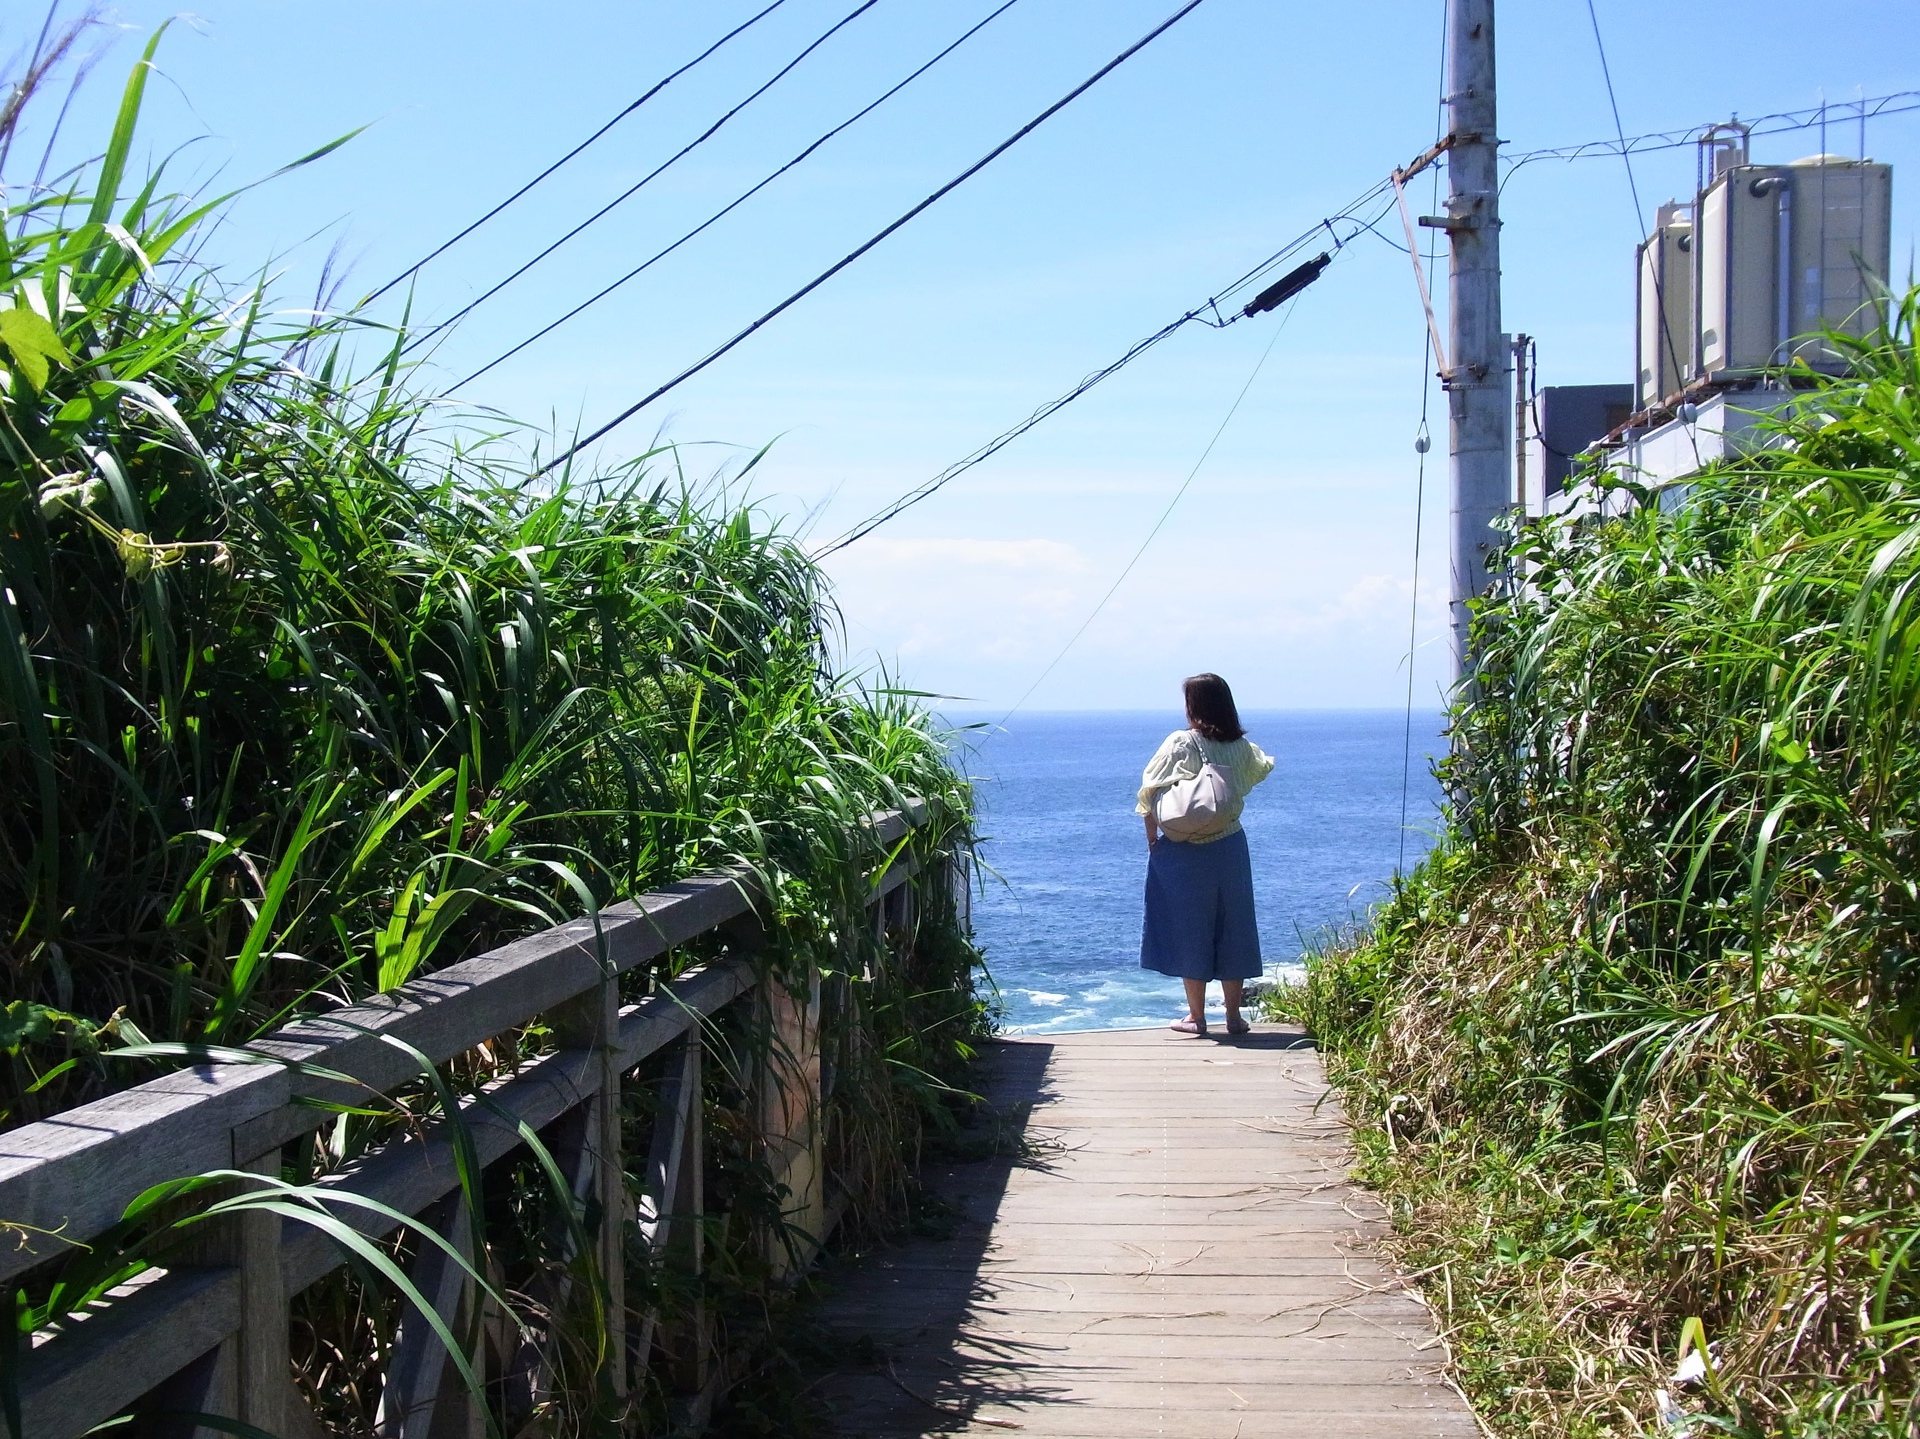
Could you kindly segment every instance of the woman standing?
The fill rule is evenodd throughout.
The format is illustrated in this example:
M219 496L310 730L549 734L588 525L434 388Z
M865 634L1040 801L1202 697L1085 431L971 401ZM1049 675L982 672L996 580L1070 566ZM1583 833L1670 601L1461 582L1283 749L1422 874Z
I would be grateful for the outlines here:
M1183 688L1189 728L1170 735L1145 768L1135 812L1144 817L1149 852L1141 967L1183 980L1189 1013L1170 1027L1181 1033L1206 1036L1205 998L1208 981L1221 982L1229 1035L1245 1034L1250 1027L1240 1014L1244 980L1262 973L1248 846L1239 819L1245 795L1272 772L1275 761L1246 739L1229 686L1220 676L1206 672L1185 680Z

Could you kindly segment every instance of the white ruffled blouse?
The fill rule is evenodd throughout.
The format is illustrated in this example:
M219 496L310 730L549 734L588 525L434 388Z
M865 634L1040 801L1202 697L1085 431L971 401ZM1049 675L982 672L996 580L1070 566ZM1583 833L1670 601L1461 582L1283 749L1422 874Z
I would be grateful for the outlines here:
M1276 761L1246 738L1225 742L1211 740L1190 729L1170 733L1145 768L1137 797L1136 814L1142 817L1151 814L1156 793L1180 781L1197 777L1204 766L1213 763L1226 773L1240 799L1271 774ZM1231 825L1214 834L1188 842L1207 843L1242 831L1237 818Z

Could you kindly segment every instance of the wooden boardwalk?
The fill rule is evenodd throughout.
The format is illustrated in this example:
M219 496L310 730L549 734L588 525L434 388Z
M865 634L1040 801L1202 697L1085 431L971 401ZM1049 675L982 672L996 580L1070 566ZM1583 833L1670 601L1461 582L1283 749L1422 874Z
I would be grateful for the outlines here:
M986 1055L988 1093L1007 1114L1024 1113L1028 1154L942 1168L934 1184L963 1214L953 1238L915 1240L831 1272L823 1316L843 1360L817 1389L843 1435L1008 1434L1116 1439L1263 1439L1268 1436L1470 1439L1477 1423L1439 1373L1440 1351L1425 1308L1397 1284L1368 1241L1381 1231L1380 1205L1347 1182L1344 1135L1314 1052L1294 1032L1264 1027L1241 1041L1197 1040L1155 1030L1088 1033L998 1043Z

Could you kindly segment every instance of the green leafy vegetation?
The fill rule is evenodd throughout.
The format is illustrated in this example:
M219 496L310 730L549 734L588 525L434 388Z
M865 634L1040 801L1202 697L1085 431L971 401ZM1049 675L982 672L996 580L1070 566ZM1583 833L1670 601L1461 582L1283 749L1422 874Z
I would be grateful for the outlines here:
M736 496L757 455L722 478L691 480L670 446L604 471L572 467L534 482L541 437L490 417L462 416L412 386L397 333L363 314L284 309L193 258L223 203L167 195L157 175L124 194L151 44L99 159L48 185L7 173L0 233L0 927L7 1002L0 1012L0 1125L21 1125L161 1072L194 1045L237 1046L296 1015L357 1000L514 937L718 863L751 865L768 899L767 975L827 993L819 1045L836 1081L823 1118L835 1199L858 1229L902 1212L922 1128L948 1122L952 1084L985 1029L972 948L932 865L971 845L971 793L915 696L836 671L832 599L803 549ZM579 1210L538 1138L462 1185L477 1237L471 1266L502 1321L488 1400L502 1433L658 1432L669 1422L664 1378L618 1401L606 1383L605 1317ZM538 1026L494 1042L288 1149L285 1172L264 1181L213 1175L143 1199L121 1228L65 1266L37 1271L13 1298L22 1331L58 1326L209 1218L251 1207L338 1228L311 1182L552 1044ZM632 1254L627 1296L679 1334L700 1314L719 1344L746 1344L779 1298L790 1203L754 1138L755 1074L775 1042L744 1003L709 1035L707 1271L694 1284ZM429 1233L409 1224L296 1301L295 1356L312 1405L341 1433L368 1433L398 1321L417 1301L400 1276ZM882 863L863 821L915 797L929 815L907 844L928 867L927 896L876 927L867 874ZM623 980L631 1000L703 958L680 951ZM652 1073L632 1085L629 1155L645 1157ZM43 64L0 113L0 156L10 145Z
M1527 580L1478 609L1478 695L1454 714L1446 840L1380 911L1369 936L1318 957L1289 1003L1313 1026L1349 1099L1369 1174L1394 1207L1404 1256L1448 1334L1462 1383L1502 1434L1912 1435L1920 1405L1914 1350L1920 1334L1920 686L1920 291L1897 303L1890 332L1850 345L1851 377L1808 386L1764 453L1718 467L1682 496L1595 488L1608 510L1526 524L1511 550Z

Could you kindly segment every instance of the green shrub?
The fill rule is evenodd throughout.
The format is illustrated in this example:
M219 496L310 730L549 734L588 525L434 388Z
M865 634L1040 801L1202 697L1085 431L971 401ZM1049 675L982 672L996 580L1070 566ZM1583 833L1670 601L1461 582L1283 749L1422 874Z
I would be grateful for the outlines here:
M1475 697L1453 716L1449 838L1383 909L1371 937L1314 965L1303 1004L1374 1134L1375 1173L1398 1204L1412 1263L1448 1269L1450 1314L1468 1342L1463 1368L1495 1424L1512 1433L1641 1433L1687 1333L1705 1333L1714 1367L1683 1403L1749 1433L1907 1434L1917 1405L1912 1345L1920 1340L1920 1057L1920 378L1917 291L1898 304L1890 332L1848 346L1854 372L1838 382L1801 374L1804 391L1763 454L1716 467L1681 497L1621 485L1592 497L1636 503L1521 526L1511 550L1525 581L1479 606Z

